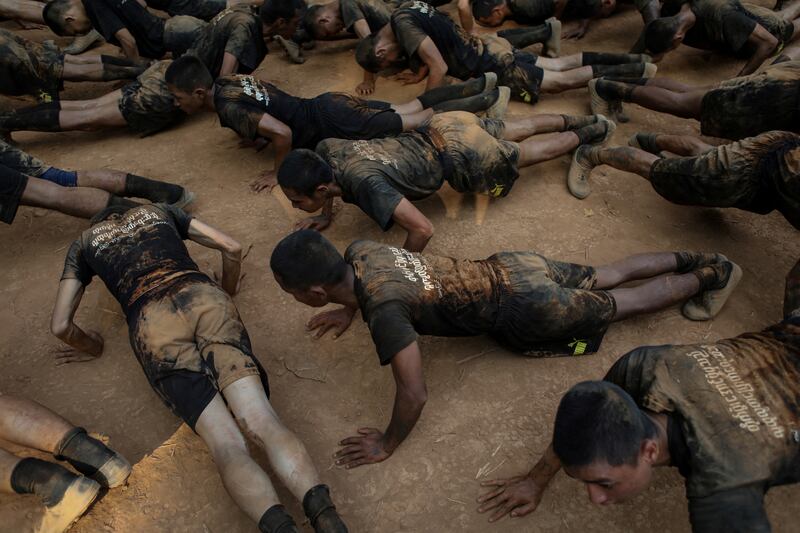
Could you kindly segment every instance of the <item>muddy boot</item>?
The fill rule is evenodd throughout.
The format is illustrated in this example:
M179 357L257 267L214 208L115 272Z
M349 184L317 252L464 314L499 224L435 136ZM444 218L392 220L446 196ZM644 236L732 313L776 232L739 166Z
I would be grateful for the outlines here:
M720 312L730 295L739 283L742 277L742 270L738 265L730 261L706 266L692 272L700 279L701 292L686 302L682 308L682 314L688 319L697 321L710 320Z
M593 161L592 154L592 147L587 145L581 145L575 150L572 162L568 172L567 181L568 189L573 196L579 199L585 199L591 192L591 187L589 180L591 172L596 165Z
M302 55L301 47L298 44L291 40L286 39L280 36L275 36L275 40L279 43L286 53L292 62L299 64L305 63L305 59Z
M653 133L639 132L629 138L628 145L637 148L655 155L660 156L661 151L657 143L657 134Z
M551 17L544 22L551 28L551 35L543 44L543 53L546 57L553 58L559 57L561 50L561 41L562 25L560 21L554 17Z
M728 258L723 254L712 252L703 252L682 251L678 252L674 252L676 259L676 273L681 274L689 273L707 266L730 262Z
M93 29L87 34L75 37L72 42L62 50L65 54L74 55L80 54L87 50L95 44L103 42L103 38L100 33Z
M194 195L178 185L151 179L132 174L126 174L124 189L121 196L143 198L147 199L154 203L162 202L175 205L182 208L193 200ZM180 206L176 204L183 202Z
M347 533L348 529L338 514L329 494L329 488L325 485L317 485L308 491L303 499L303 507L304 511L316 533Z
M46 507L45 512L35 530L36 533L61 533L67 531L87 510L97 497L101 487L98 483L85 477L76 476L75 480L69 485L58 503Z
M497 93L497 98L493 104L486 110L486 117L492 119L500 120L504 119L510 99L510 88L502 86L492 91Z
M59 460L64 460L70 463L76 470L98 482L105 487L112 488L122 485L127 479L131 472L131 466L126 459L106 446L100 441L88 435L85 429L77 427L73 429L64 436L54 452L54 457Z
M259 531L262 533L299 533L296 524L293 519L286 511L283 505L278 504L269 508L262 516L258 524Z
M617 117L617 111L622 109L621 100L607 100L600 95L597 85L604 82L606 80L593 79L588 82L588 88L590 99L590 107L593 114L600 115L604 115L614 121Z

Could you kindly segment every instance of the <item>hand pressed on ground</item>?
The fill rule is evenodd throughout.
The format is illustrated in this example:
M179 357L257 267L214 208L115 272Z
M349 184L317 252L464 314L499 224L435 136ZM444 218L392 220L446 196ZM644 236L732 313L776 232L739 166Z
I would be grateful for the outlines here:
M344 447L334 454L337 465L343 466L347 469L354 468L362 465L382 462L392 455L392 452L386 451L383 440L383 433L375 428L358 428L359 436L354 436L343 439L339 444Z

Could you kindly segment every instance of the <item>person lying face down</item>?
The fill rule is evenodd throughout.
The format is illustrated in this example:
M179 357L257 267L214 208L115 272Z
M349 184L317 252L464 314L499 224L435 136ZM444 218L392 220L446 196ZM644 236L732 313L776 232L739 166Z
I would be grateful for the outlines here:
M764 495L772 486L800 482L798 447L800 435L800 261L787 276L782 321L759 332L747 333L733 338L699 344L640 347L619 358L601 381L586 381L573 386L561 400L556 415L551 446L528 474L483 483L490 490L479 498L479 512L491 512L490 522L509 514L513 517L525 516L536 509L551 480L562 469L570 477L585 484L591 502L604 505L624 502L648 490L655 467L674 466L684 478L693 533L734 532L767 532L771 530L764 504Z
M331 329L335 338L345 331L359 309L372 337L381 366L390 365L397 385L391 419L384 431L374 428L359 430L360 435L342 439L337 463L350 468L386 460L409 435L420 416L428 398L417 335L456 336L490 335L507 348L530 355L577 355L596 352L610 323L686 301L681 311L692 320L707 320L718 313L741 277L741 269L719 254L685 252L641 254L629 257L613 264L596 268L551 260L533 252L501 252L483 260L467 260L413 253L400 248L369 241L352 242L343 255L318 232L303 229L284 238L273 251L269 264L280 287L301 303L318 308L334 302L344 307L317 315L308 322L308 329L319 329L318 337ZM654 278L633 288L615 288L623 282Z

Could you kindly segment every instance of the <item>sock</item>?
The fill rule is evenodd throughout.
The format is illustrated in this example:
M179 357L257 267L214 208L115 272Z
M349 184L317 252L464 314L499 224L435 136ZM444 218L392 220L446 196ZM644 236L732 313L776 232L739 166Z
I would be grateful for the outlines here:
M597 115L583 115L579 116L563 115L562 113L561 117L563 118L565 126L565 131L576 130L584 127L589 125L597 123Z
M29 131L39 131L52 132L61 131L59 120L60 104L57 102L51 102L0 114L0 130L9 131L7 132L24 130Z
M519 28L512 30L504 30L497 32L498 36L508 41L513 47L521 49L536 43L543 43L550 38L552 31L550 25L544 24L543 25L527 28ZM523 29L527 31L515 31L513 30Z
M608 123L604 122L597 122L599 123L592 124L573 131L578 137L581 144L586 144L598 140L606 135L608 128Z
M682 251L680 252L674 252L677 266L675 272L681 274L690 272L705 266L717 264L727 261L721 254L710 252L700 252Z
M88 435L85 429L76 427L65 435L57 446L53 456L58 460L65 460L77 470L88 477L94 476L106 463L114 457L115 453L108 448L100 441Z
M68 171L56 168L57 167L51 167L40 176L41 179L47 180L62 186L69 187L73 187L77 186L77 172L73 171Z
M144 198L154 202L174 203L179 200L185 190L182 186L150 179L132 174L126 174L125 185L123 196L132 197Z
M108 55L100 55L102 64L107 65L112 65L132 67L142 66L126 58Z
M594 77L611 76L634 77L641 77L644 72L646 64L644 63L628 63L624 64L615 64L611 65L603 64L595 64L591 65L593 74Z
M614 65L630 63L646 63L650 58L642 54L608 53L584 52L582 54L582 65Z
M731 262L724 262L705 266L691 272L697 277L700 282L700 292L721 289L727 284L733 268Z
M310 489L305 495L303 499L303 508L316 532L335 533L347 533L347 528L339 516L329 494L329 489L325 484L320 484Z
M485 78L482 76L465 82L461 82L432 89L424 93L417 98L425 109L444 102L448 100L461 99L481 94L485 86Z
M107 81L111 81L123 79L134 79L145 71L145 68L136 66L122 66L110 64L102 64L102 80Z
M632 85L638 85L643 86L647 84L649 78L633 77L612 77L606 76L602 78L608 81L612 81Z
M595 83L595 89L600 97L607 101L621 100L629 102L633 91L636 86L622 83L609 81L602 78Z
M286 511L283 505L278 504L269 508L262 516L258 523L259 531L263 533L297 533L298 531L295 523L293 519Z
M17 464L11 474L11 487L17 494L34 494L40 497L46 506L50 507L59 503L68 487L77 477L62 466L35 458L24 458Z
M432 109L437 112L454 111L465 111L474 113L485 110L491 106L499 97L499 89L495 88L492 92L479 94L474 96L453 100L448 100L432 106Z

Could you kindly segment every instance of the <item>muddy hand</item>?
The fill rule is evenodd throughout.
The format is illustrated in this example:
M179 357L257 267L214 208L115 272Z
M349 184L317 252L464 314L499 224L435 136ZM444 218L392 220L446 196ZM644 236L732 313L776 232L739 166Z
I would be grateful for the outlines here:
M310 319L306 326L308 331L318 330L314 336L317 339L321 338L327 331L332 330L334 339L338 338L343 332L347 330L351 323L354 315L353 311L346 307L321 313L316 315Z
M359 84L356 88L356 93L360 96L368 96L374 93L375 86L375 82L366 82L366 81Z
M250 186L252 191L257 193L263 190L270 191L277 185L277 181L276 172L273 170L269 170L262 173L259 178L252 182Z
M346 438L339 443L343 448L334 454L337 465L343 466L347 469L354 468L366 464L382 462L392 454L384 449L383 440L383 435L377 428L360 428L358 431L360 435Z
M498 479L482 482L481 487L493 487L490 491L480 496L477 501L481 504L477 511L482 513L493 511L488 522L493 522L507 515L514 517L524 516L534 511L540 503L544 489L535 483L528 475L502 479Z
M409 85L419 83L425 76L411 72L404 72L396 75L393 79L404 85Z

